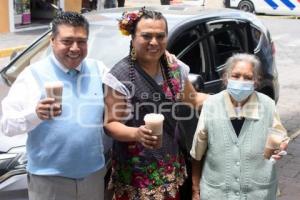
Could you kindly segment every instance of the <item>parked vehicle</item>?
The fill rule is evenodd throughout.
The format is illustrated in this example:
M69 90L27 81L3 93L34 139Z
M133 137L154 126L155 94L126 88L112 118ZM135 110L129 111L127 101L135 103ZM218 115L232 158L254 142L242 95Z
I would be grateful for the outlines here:
M241 11L228 9L218 10L206 10L202 7L190 6L186 7L182 6L174 6L154 7L153 9L162 11L167 18L169 25L169 37L168 50L176 55L177 57L190 66L190 78L197 90L209 93L216 93L222 90L222 82L221 77L224 70L224 64L227 58L235 53L246 52L255 54L260 60L263 66L262 83L258 90L268 95L276 101L278 100L278 77L274 57L274 46L268 30L255 15ZM105 65L110 68L119 60L128 54L129 50L129 37L122 36L119 32L116 19L119 18L124 10L124 9L112 9L98 13L87 13L86 16L90 24L89 49L88 57L98 59L104 62ZM25 168L27 162L25 148L26 135L22 135L11 138L0 136L0 200L23 200L28 199L27 192L26 172ZM12 84L19 74L24 68L49 54L51 51L49 44L50 30L46 32L21 53L16 55L1 72L1 83L0 87L7 88ZM196 124L196 118L183 122L188 134L192 134ZM110 169L109 157L109 153L111 142L111 138L105 137L106 167ZM181 114L187 114L188 109L183 109ZM192 135L189 136L187 143L191 143ZM4 92L1 88L1 96L5 96Z
M299 16L300 14L300 2L297 0L284 0L286 1L280 0L263 0L265 1L259 0L224 0L224 6L227 8L234 8L248 12L255 13L267 14L276 15L294 15Z

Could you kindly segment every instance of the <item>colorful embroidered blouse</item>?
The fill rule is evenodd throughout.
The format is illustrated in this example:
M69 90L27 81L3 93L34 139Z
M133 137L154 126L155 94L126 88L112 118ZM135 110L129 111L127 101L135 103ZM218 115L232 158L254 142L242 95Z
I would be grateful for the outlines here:
M184 158L178 150L178 143L174 133L170 134L164 130L163 137L162 148L152 150L146 148L137 142L124 142L114 141L113 149L112 174L109 187L114 189L115 194L119 197L127 196L125 198L131 200L138 199L146 199L161 200L167 197L174 197L178 191L179 186L183 184L184 180L187 176ZM176 95L180 92L183 85L181 67L177 64L173 64L170 68L171 81ZM163 80L161 87L166 96L170 98L172 94L168 86L168 84L164 79L160 79ZM121 70L122 66L114 66L119 68L119 73L123 72L126 73L125 68ZM144 85L139 87L145 87L144 84L137 81L135 84ZM119 74L115 72L111 75Z

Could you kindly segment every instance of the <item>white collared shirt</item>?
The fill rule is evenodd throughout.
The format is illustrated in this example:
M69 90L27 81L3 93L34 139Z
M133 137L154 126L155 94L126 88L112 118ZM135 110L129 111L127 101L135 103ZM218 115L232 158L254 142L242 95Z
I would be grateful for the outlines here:
M57 66L63 71L66 73L69 72L70 69L66 67L59 62L54 55L55 54L52 54L50 55L52 60L53 60L56 65ZM80 72L82 67L82 63L80 63L80 65L75 68L76 70Z

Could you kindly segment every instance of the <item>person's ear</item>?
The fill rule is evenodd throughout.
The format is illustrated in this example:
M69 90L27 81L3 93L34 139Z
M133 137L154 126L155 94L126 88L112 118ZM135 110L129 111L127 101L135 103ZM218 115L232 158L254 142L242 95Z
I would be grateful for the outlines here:
M257 89L259 85L258 81L256 80L254 80L254 89Z
M54 37L52 35L50 38L50 45L53 46L54 44L53 45L54 41Z
M135 34L131 34L131 41L135 39Z
M261 82L262 76L261 77L260 73L254 81L254 87L255 89L259 88Z
M228 77L229 79L228 74L229 73L224 72L221 77L222 77L223 82L224 86L227 86L228 82Z

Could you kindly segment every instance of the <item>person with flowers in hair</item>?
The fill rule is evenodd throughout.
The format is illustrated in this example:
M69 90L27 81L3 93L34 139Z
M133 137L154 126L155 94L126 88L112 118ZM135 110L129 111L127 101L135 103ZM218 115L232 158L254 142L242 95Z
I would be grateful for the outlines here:
M131 36L129 55L117 63L104 78L106 89L105 103L106 105L104 126L106 130L114 139L112 158L112 173L109 187L114 191L114 200L150 199L157 200L172 200L179 199L179 189L186 178L186 168L184 156L179 150L179 130L175 111L177 103L182 101L196 108L200 108L208 95L201 93L197 93L188 78L189 67L166 52L168 33L167 19L159 12L143 8L137 12L125 12L119 20L119 28L123 35ZM156 148L158 140L144 124L143 117L149 113L159 113L164 115L162 148Z

